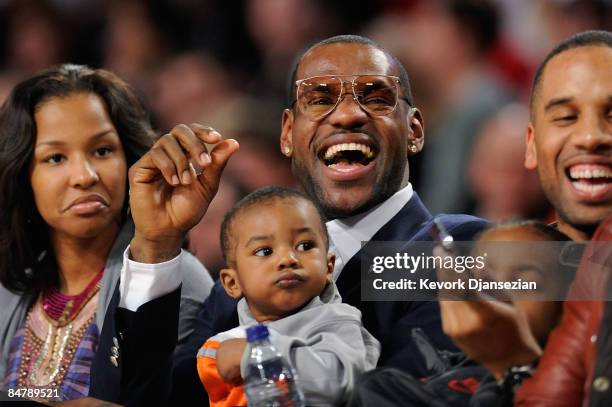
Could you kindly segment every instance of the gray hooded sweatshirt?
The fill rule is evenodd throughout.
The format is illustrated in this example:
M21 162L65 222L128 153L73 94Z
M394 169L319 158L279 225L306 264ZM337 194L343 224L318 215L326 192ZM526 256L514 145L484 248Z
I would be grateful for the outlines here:
M307 406L328 406L341 405L347 401L357 379L362 373L375 368L380 354L380 343L361 325L361 313L357 308L341 302L341 297L334 283L330 283L324 290L321 295L313 299L297 313L267 324L271 334L270 338L272 343L282 356L290 363L297 373L299 385L304 394ZM233 338L244 338L246 328L258 323L253 317L244 298L238 302L239 327L214 336L210 340L222 341ZM245 378L248 356L246 350L241 361L241 375Z

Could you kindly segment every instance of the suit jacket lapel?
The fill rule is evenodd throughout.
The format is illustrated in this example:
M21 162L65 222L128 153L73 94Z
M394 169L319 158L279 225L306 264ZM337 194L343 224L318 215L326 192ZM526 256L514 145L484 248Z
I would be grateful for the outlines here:
M424 224L431 220L432 216L426 208L415 192L412 197L406 205L387 223L374 235L370 241L409 241L421 230ZM355 290L360 297L360 285L361 249L347 262L340 275L336 283L344 301L352 305L358 300L355 297Z

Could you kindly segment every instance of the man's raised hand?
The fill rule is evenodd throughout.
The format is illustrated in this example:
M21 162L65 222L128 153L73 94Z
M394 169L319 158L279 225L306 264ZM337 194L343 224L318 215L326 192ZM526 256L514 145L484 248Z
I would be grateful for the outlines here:
M196 124L187 125L181 124L174 127L171 132L162 136L146 154L129 169L130 206L136 229L130 248L132 258L137 261L148 263L156 263L168 260L176 256L188 231L201 220L218 189L221 174L230 157L238 150L238 143L232 139L223 140L220 134L211 128ZM190 161L202 169L200 174L190 165ZM205 144L215 144L209 153Z

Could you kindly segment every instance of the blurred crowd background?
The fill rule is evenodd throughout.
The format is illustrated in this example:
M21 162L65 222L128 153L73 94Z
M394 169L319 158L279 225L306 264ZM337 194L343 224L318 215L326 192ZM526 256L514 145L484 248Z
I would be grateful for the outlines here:
M238 139L241 145L240 153L230 161L219 192L203 221L190 233L190 248L214 274L223 265L218 240L220 222L225 211L243 195L263 185L294 185L288 161L279 153L278 140L282 108L286 107L288 77L296 56L312 43L332 35L352 33L365 35L381 43L404 63L410 76L417 105L425 115L426 141L423 153L410 161L411 181L432 212L468 212L494 220L518 218L550 219L552 215L540 189L536 174L523 169L524 133L528 119L527 102L532 75L539 62L554 45L574 33L590 29L612 29L612 0L167 0L0 0L0 102L18 80L63 61L111 69L137 89L160 135L170 130L175 124L197 122L212 126L225 136Z

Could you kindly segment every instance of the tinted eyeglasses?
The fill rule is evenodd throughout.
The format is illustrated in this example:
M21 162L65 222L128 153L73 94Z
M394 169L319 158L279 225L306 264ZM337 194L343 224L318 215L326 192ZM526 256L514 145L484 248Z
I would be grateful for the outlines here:
M312 120L319 120L332 112L343 98L345 90L345 84L349 84L355 101L364 111L373 116L383 116L391 114L397 106L400 92L400 80L398 76L382 75L323 75L296 80L296 103L300 111ZM349 80L344 78L353 78ZM407 101L404 97L400 97Z

